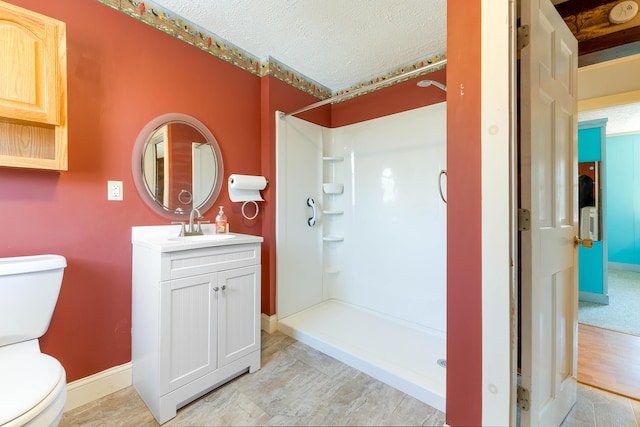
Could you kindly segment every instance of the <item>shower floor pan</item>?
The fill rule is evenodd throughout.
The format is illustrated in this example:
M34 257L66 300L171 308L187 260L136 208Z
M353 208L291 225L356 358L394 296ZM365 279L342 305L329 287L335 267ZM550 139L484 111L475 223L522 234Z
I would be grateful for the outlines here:
M446 369L438 364L439 360L446 359L446 341L445 337L403 321L336 300L329 300L303 311L279 320L278 325L279 331L418 399L423 402L445 413L446 391Z

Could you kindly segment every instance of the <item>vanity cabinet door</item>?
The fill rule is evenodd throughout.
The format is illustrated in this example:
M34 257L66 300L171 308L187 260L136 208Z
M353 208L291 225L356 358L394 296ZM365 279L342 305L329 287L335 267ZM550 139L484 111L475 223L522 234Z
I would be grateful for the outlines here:
M219 366L221 367L260 348L260 310L258 306L260 299L260 265L222 271L217 274L220 287L219 303L219 323L218 352Z
M216 369L217 365L217 349L216 338L218 325L217 302L220 292L217 285L217 274L214 273L161 282L160 354L161 395L168 393Z

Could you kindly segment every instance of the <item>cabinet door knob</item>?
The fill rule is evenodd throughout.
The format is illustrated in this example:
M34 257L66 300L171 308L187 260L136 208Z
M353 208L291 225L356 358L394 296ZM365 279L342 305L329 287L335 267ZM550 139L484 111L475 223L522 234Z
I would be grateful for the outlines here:
M213 287L213 291L215 292L218 292L219 291L219 287L215 286L217 287Z
M226 285L223 285L221 288L223 291L226 290Z

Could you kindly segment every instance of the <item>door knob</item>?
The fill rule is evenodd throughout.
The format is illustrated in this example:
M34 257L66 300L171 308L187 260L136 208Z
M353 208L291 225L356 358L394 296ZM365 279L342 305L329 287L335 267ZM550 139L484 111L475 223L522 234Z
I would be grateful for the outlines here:
M577 247L581 245L586 248L593 248L593 240L591 239L581 239L576 236L574 236L574 247Z

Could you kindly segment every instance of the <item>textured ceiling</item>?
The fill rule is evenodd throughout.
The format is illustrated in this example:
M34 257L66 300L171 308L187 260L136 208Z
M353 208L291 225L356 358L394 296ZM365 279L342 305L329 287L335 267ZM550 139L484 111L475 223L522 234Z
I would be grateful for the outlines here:
M271 57L336 93L371 77L379 76L398 67L433 54L444 53L446 48L446 0L152 0L152 2L247 52L262 61ZM579 121L608 118L607 134L640 133L640 103L579 113ZM567 0L551 0L555 5Z
M633 133L640 133L640 103L634 103L617 106L588 111L580 112L577 119L581 122L584 121L607 118L606 131L606 135L611 135Z
M444 53L446 46L446 0L156 0L152 1L159 6L178 15L261 59L272 57L305 76L334 91L346 88L370 77L380 75L394 68L435 53Z

